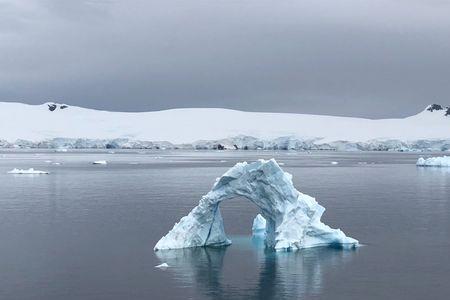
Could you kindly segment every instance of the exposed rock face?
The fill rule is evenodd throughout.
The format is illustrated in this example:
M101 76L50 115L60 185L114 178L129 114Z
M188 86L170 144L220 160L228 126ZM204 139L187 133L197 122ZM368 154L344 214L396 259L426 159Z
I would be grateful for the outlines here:
M58 107L57 106L56 104L48 104L48 109L51 111L56 111L54 110Z
M448 107L446 111L445 116L449 116L450 114L450 107Z
M63 110L64 109L68 108L69 106L64 104L48 103L47 102L48 109L53 112L54 111L59 107L59 109Z
M266 219L266 246L280 250L295 250L318 246L339 245L347 247L354 247L358 245L358 241L345 235L341 230L331 228L320 221L322 215L325 210L315 199L296 190L292 182L292 176L281 169L275 160L266 161L262 160L249 164L245 163L238 163L217 180L211 191L202 197L197 207L179 221L168 234L160 239L153 250L184 248L206 246L222 246L231 244L224 231L223 221L219 206L222 201L241 196L246 198L260 208L262 216Z
M441 105L437 104L430 104L432 105L428 106L427 110L431 112L435 111L436 109L436 111L443 110L443 107Z

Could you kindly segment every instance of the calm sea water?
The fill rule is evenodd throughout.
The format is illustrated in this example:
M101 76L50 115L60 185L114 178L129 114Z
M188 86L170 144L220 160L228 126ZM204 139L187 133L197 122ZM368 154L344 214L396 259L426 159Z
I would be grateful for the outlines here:
M19 152L0 152L0 299L302 299L449 299L450 289L450 169L416 168L415 164L418 154L383 153L353 153L243 152L129 152L59 153L23 151ZM293 253L275 253L264 249L262 241L251 238L251 223L258 211L257 207L245 199L235 198L221 205L226 230L234 244L226 248L198 248L155 253L152 249L158 239L195 206L202 195L208 192L216 178L239 161L275 157L293 177L296 189L315 197L327 210L322 218L325 223L342 230L366 245L354 251L320 248ZM35 176L5 174L14 167L49 170L52 174ZM102 159L109 161L107 166L91 165L92 161ZM154 267L166 261L171 267L164 271Z

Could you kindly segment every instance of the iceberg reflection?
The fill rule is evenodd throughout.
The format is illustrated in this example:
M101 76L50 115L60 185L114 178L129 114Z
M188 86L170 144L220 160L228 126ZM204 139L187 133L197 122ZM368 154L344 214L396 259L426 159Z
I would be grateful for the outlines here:
M207 298L222 299L274 299L299 298L310 295L319 295L324 284L324 280L327 270L335 268L349 260L358 250L346 250L327 247L312 248L296 252L277 252L264 248L264 238L253 237L250 244L248 237L240 238L233 237L233 246L216 248L208 247L199 247L174 250L162 250L155 253L161 262L165 262L172 266L168 270L180 284L194 288L198 293L203 295ZM249 269L249 264L253 267Z

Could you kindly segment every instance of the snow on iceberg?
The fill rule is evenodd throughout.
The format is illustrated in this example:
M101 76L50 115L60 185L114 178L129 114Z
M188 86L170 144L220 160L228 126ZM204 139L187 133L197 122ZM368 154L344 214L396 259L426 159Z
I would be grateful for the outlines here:
M416 164L417 166L428 167L450 167L450 156L443 156L441 157L433 157L426 159L425 159L422 157L419 158Z
M259 207L263 216L266 220L266 246L279 250L295 250L317 246L338 245L348 248L357 246L360 242L347 236L339 229L333 229L322 223L320 219L325 209L317 203L315 199L296 190L292 182L292 176L281 169L275 160L271 159L267 161L261 160L249 164L245 162L237 164L216 180L212 190L202 197L198 205L186 216L176 223L171 231L160 239L155 246L153 250L172 249L206 246L222 246L231 244L224 231L224 227L219 205L222 201L236 197L243 196Z
M15 168L7 173L12 174L48 174L50 173L46 171L34 170L34 168L24 169L19 169Z

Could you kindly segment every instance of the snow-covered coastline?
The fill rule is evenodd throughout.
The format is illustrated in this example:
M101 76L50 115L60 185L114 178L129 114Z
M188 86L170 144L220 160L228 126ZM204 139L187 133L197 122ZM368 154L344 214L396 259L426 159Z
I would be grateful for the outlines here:
M450 118L449 109L438 105L431 105L416 115L399 119L382 119L374 120L361 118L285 113L269 113L247 112L224 109L206 108L176 109L161 111L134 113L102 111L51 103L40 105L32 105L0 102L0 148L84 149L225 149L254 150L258 149L273 150L326 150L351 151L450 151ZM17 122L18 118L27 122Z
M424 167L450 167L450 156L444 156L440 157L433 157L425 159L422 157L419 158L416 164L417 166Z

